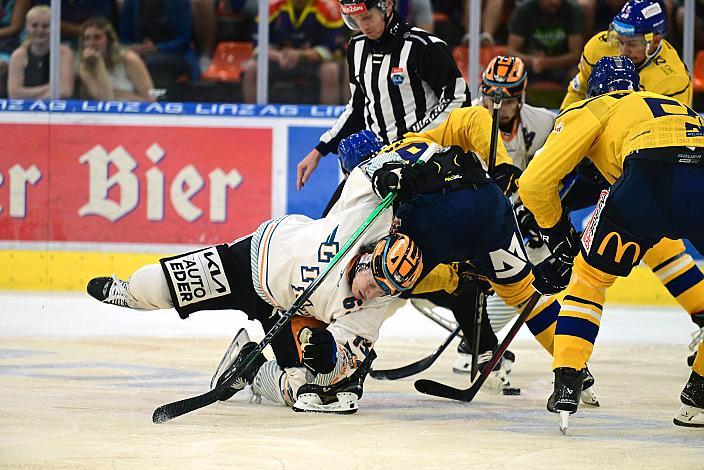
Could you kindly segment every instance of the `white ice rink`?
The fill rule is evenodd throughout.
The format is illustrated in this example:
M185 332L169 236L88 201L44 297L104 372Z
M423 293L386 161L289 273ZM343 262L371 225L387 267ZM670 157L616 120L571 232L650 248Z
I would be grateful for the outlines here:
M511 348L518 356L510 382L523 390L520 396L506 397L480 393L470 405L421 395L414 390L412 381L423 376L466 388L467 377L452 374L449 367L455 356L453 345L432 368L418 376L390 383L367 379L359 413L349 416L302 415L272 404L250 405L244 393L227 403L219 403L161 425L151 424L151 413L158 405L207 391L209 377L236 329L245 325L253 336L260 339L263 330L236 312L200 312L183 322L174 312L139 312L103 305L80 294L2 293L0 298L0 468L521 468L666 468L687 469L704 468L704 430L677 428L670 422L679 404L678 395L689 374L685 361L693 325L679 309L606 309L590 369L596 376L601 408L584 407L572 418L570 435L564 438L557 429L557 417L544 410L551 387L550 359L524 328ZM380 357L374 365L379 369L405 365L431 353L448 333L407 306L385 323L377 349Z

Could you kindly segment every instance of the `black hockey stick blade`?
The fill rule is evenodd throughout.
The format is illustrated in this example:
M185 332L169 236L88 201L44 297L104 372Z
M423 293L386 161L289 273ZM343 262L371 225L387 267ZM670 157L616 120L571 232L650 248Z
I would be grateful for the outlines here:
M165 422L182 415L215 403L223 391L217 388L200 395L160 406L154 412L152 418L153 423L158 424Z
M415 388L421 393L464 402L471 402L478 392L501 358L511 342L535 307L541 296L539 292L534 292L518 317L492 357L482 370L474 382L466 389L459 389L441 383L426 379L417 380L414 384Z
M457 326L434 353L413 363L396 369L380 370L372 370L370 373L371 377L378 380L395 380L411 376L421 372L429 368L438 358L451 342L460 332L460 327Z

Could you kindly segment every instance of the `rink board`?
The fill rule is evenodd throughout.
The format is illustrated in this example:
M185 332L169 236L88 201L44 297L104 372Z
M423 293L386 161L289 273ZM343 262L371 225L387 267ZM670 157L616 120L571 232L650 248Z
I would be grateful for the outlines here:
M97 275L128 275L136 268L164 256L217 243L229 242L253 231L265 219L292 213L318 217L341 177L335 155L324 158L303 191L296 191L296 166L343 109L339 106L318 106L175 103L127 103L117 102L0 100L0 132L4 137L0 163L0 289L82 291L88 279ZM609 293L609 302L651 305L674 304L656 278L646 269L637 269L629 279L619 281ZM582 223L586 214L575 215L575 225Z

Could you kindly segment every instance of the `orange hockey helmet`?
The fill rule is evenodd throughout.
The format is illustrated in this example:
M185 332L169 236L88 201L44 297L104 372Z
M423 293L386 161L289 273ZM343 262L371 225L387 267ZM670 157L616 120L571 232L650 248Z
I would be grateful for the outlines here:
M480 88L481 95L492 96L498 87L502 87L502 94L504 98L520 97L524 93L527 83L527 74L525 66L523 62L520 58L511 56L502 56L500 55L493 58L482 75L482 82Z
M420 277L423 267L422 254L416 243L404 234L396 233L387 236L378 241L374 248L371 265L373 275L377 283L387 295L396 295L413 287Z

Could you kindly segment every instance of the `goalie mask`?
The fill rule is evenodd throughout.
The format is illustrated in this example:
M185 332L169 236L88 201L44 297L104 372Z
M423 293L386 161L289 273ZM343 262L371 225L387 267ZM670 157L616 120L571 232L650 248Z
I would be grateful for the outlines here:
M420 277L423 269L422 255L416 243L404 234L392 234L383 238L370 247L371 253L367 250L353 259L347 269L347 279L351 286L356 276L370 276L384 295L394 296L413 287Z

